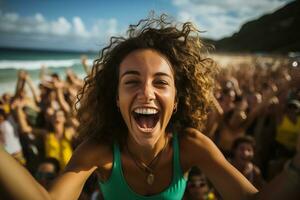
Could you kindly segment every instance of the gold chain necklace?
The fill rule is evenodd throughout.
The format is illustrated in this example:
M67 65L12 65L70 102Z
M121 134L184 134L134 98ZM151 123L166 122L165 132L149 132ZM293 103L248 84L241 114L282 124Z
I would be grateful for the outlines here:
M162 149L151 161L148 165L146 164L142 161L136 158L136 156L129 150L127 142L126 144L126 148L131 158L134 162L135 164L141 171L146 172L146 180L147 184L152 185L154 182L155 178L154 174L154 170L155 166L151 167L156 163L158 163L160 159L162 154L165 150L167 146L168 142L168 138L167 138L163 148Z

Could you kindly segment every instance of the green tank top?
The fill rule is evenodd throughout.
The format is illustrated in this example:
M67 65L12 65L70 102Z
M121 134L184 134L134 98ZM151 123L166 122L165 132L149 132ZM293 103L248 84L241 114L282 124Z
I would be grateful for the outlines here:
M121 163L120 152L119 147L115 142L113 151L114 157L113 165L111 175L107 181L103 182L99 181L100 188L102 192L103 196L105 200L121 200L119 199L126 200L162 200L160 199L169 200L177 200L182 199L185 189L187 180L185 179L181 169L179 157L179 147L178 143L177 134L174 134L173 144L173 175L171 183L165 190L160 193L149 196L143 196L134 192L126 182L125 177L124 179Z

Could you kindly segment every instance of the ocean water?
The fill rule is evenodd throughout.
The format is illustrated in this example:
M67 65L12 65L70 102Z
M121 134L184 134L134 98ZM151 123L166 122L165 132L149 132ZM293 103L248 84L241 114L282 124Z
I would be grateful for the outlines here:
M18 71L22 69L27 71L35 84L39 84L39 77L41 66L46 66L48 74L54 73L58 73L63 80L65 77L65 73L66 69L71 68L79 77L84 78L86 75L81 63L81 56L87 56L89 65L92 65L93 60L98 56L98 52L78 52L56 51L39 50L17 49L0 49L0 96L5 92L14 93L17 80Z

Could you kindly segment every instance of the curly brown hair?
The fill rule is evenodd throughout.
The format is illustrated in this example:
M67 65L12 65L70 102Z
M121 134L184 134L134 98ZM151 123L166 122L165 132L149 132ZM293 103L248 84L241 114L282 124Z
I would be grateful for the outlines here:
M206 118L206 112L210 102L214 78L213 76L216 68L213 60L205 57L203 51L207 49L203 42L199 38L199 32L192 23L188 22L181 24L174 24L165 14L157 18L153 17L139 21L137 25L130 25L127 33L127 37L111 37L109 45L100 52L100 57L94 61L93 67L91 72L85 79L85 83L83 88L78 95L78 117L80 122L79 131L80 135L84 138L91 137L99 141L112 142L116 140L119 141L127 136L127 127L116 104L116 97L118 92L119 74L119 66L122 60L130 53L138 49L152 49L164 55L171 63L174 73L178 107L177 111L172 117L168 125L168 130L171 131L183 132L184 128L191 127L202 130L203 123Z

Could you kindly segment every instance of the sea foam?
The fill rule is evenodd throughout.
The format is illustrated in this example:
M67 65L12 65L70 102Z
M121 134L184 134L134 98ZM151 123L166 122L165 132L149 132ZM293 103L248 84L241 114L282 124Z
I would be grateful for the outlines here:
M82 60L78 59L66 59L64 60L0 60L0 69L6 69L10 68L21 69L25 69L29 70L40 69L43 65L46 67L70 67L76 64L80 64ZM92 63L92 59L88 61L89 64Z

